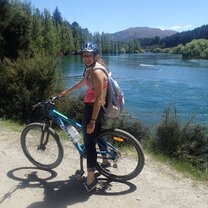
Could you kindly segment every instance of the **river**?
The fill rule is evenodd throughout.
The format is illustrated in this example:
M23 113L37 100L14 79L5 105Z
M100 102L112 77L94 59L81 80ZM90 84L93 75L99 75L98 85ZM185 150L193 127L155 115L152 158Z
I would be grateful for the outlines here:
M208 124L208 60L183 60L180 55L162 54L144 53L142 54L126 54L111 56L104 56L102 57L108 66L114 77L123 89L125 97L125 108L129 113L131 115L141 120L147 125L154 125L160 121L165 108L169 107L173 110L175 109L181 121L186 122L192 118L194 123ZM60 65L66 83L66 87L70 87L76 82L81 79L84 66L79 56L70 56L62 58Z

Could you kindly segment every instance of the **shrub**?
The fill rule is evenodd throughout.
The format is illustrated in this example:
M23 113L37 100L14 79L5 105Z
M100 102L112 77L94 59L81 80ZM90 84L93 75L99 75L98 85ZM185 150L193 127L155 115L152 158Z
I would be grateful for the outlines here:
M157 147L161 152L170 156L172 156L176 155L178 146L180 142L179 139L180 133L180 129L178 121L176 114L172 115L170 109L165 109L164 116L163 120L161 122L156 128L156 145Z
M191 120L184 124L185 125L180 124L179 120L176 115L176 110L173 115L170 109L166 109L164 114L164 118L161 122L156 128L155 141L151 143L152 149L160 152L171 157L174 157L178 159L182 159L183 161L187 162L191 165L203 169L208 169L208 129L205 127L198 124L191 124Z
M57 104L57 109L65 115L71 118L80 123L82 122L83 112L84 104L81 96L66 96L66 97L61 99Z
M115 119L110 119L106 121L106 128L117 128L122 129L128 132L133 135L136 139L141 141L142 140L145 138L147 132L147 128L145 128L142 122L132 117L127 113L125 114L124 114Z
M181 144L178 148L178 155L183 158L183 160L187 161L192 165L198 167L196 168L208 169L208 128L204 127L197 124L195 125L191 125L186 127L182 129L181 139Z
M40 101L46 100L47 98L60 88L60 89L64 86L58 77L56 68L57 60L52 57L38 55L33 58L26 58L23 56L21 56L15 61L5 58L0 65L0 94L1 98L0 103L0 117L3 117L25 121L30 113L31 111L31 106Z

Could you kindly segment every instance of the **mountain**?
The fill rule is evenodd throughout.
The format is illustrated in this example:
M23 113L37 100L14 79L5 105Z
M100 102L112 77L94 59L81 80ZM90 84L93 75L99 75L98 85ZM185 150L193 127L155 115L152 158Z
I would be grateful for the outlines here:
M125 30L110 34L110 39L116 41L126 41L134 39L147 38L153 38L156 36L160 36L158 37L163 38L169 36L170 36L177 33L176 31L170 30L162 30L158 28L140 27L132 27Z

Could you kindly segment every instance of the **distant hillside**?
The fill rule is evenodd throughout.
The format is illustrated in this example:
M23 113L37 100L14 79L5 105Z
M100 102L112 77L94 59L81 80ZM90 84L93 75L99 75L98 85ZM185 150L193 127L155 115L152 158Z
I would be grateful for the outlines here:
M204 25L200 26L202 27L198 27L192 30L188 31L181 32L165 38L161 40L160 44L164 46L162 47L173 47L178 45L181 44L185 45L186 43L190 42L195 39L208 39L208 24Z
M140 27L133 27L122 31L111 34L110 33L110 37L112 40L119 41L126 41L134 39L147 38L153 38L156 36L160 36L158 37L163 38L169 36L170 36L177 33L176 31L168 30L162 30L158 28Z

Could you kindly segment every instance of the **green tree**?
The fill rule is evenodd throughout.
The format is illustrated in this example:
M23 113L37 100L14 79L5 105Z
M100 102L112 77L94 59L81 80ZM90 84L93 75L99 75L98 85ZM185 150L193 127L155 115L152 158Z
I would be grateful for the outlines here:
M5 30L7 27L9 23L10 13L10 5L8 1L9 0L1 0L0 3L0 60L4 56L6 52L5 51L5 43L6 45L5 36Z
M61 49L64 54L69 54L73 53L73 52L75 49L74 43L74 39L72 33L72 31L71 31L69 23L66 21L64 21L62 25L62 26L61 30L62 29L61 33L62 32L61 36L62 44Z
M2 21L1 19L3 25L0 38L1 40L1 45L3 45L3 49L0 51L4 51L3 52L2 56L5 56L10 58L15 59L18 57L18 51L24 51L25 53L29 53L30 51L30 47L31 35L30 37L32 23L31 18L31 8L29 3L21 3L18 1L13 1L11 5L4 2L3 9L2 7L3 12L1 17L3 17ZM4 18L7 17L7 19Z
M77 22L73 22L71 28L72 26L72 31L74 43L74 49L76 53L79 52L81 44L82 44L81 41L81 29L78 23Z
M102 50L103 48L102 52L106 54L110 54L111 50L112 52L111 48L110 39L108 34L102 33L101 37L102 39Z
M44 47L44 43L43 30L44 30L43 25L43 19L41 14L39 10L37 9L35 9L32 18L32 24L31 41L31 49L35 55L35 53L42 53L44 52L43 45Z
M189 43L186 44L181 51L181 53L184 59L185 58L206 58L205 53L205 52L208 48L208 40L202 39L198 39L200 40L193 40Z
M61 26L63 19L59 10L58 11L58 7L56 7L53 13L53 18L57 27L58 24L60 24Z
M57 38L56 33L56 29L53 23L53 19L51 17L50 13L46 8L44 11L44 28L43 32L44 42L44 48L46 52L50 54L54 54L54 55L58 53L57 45L56 44Z

